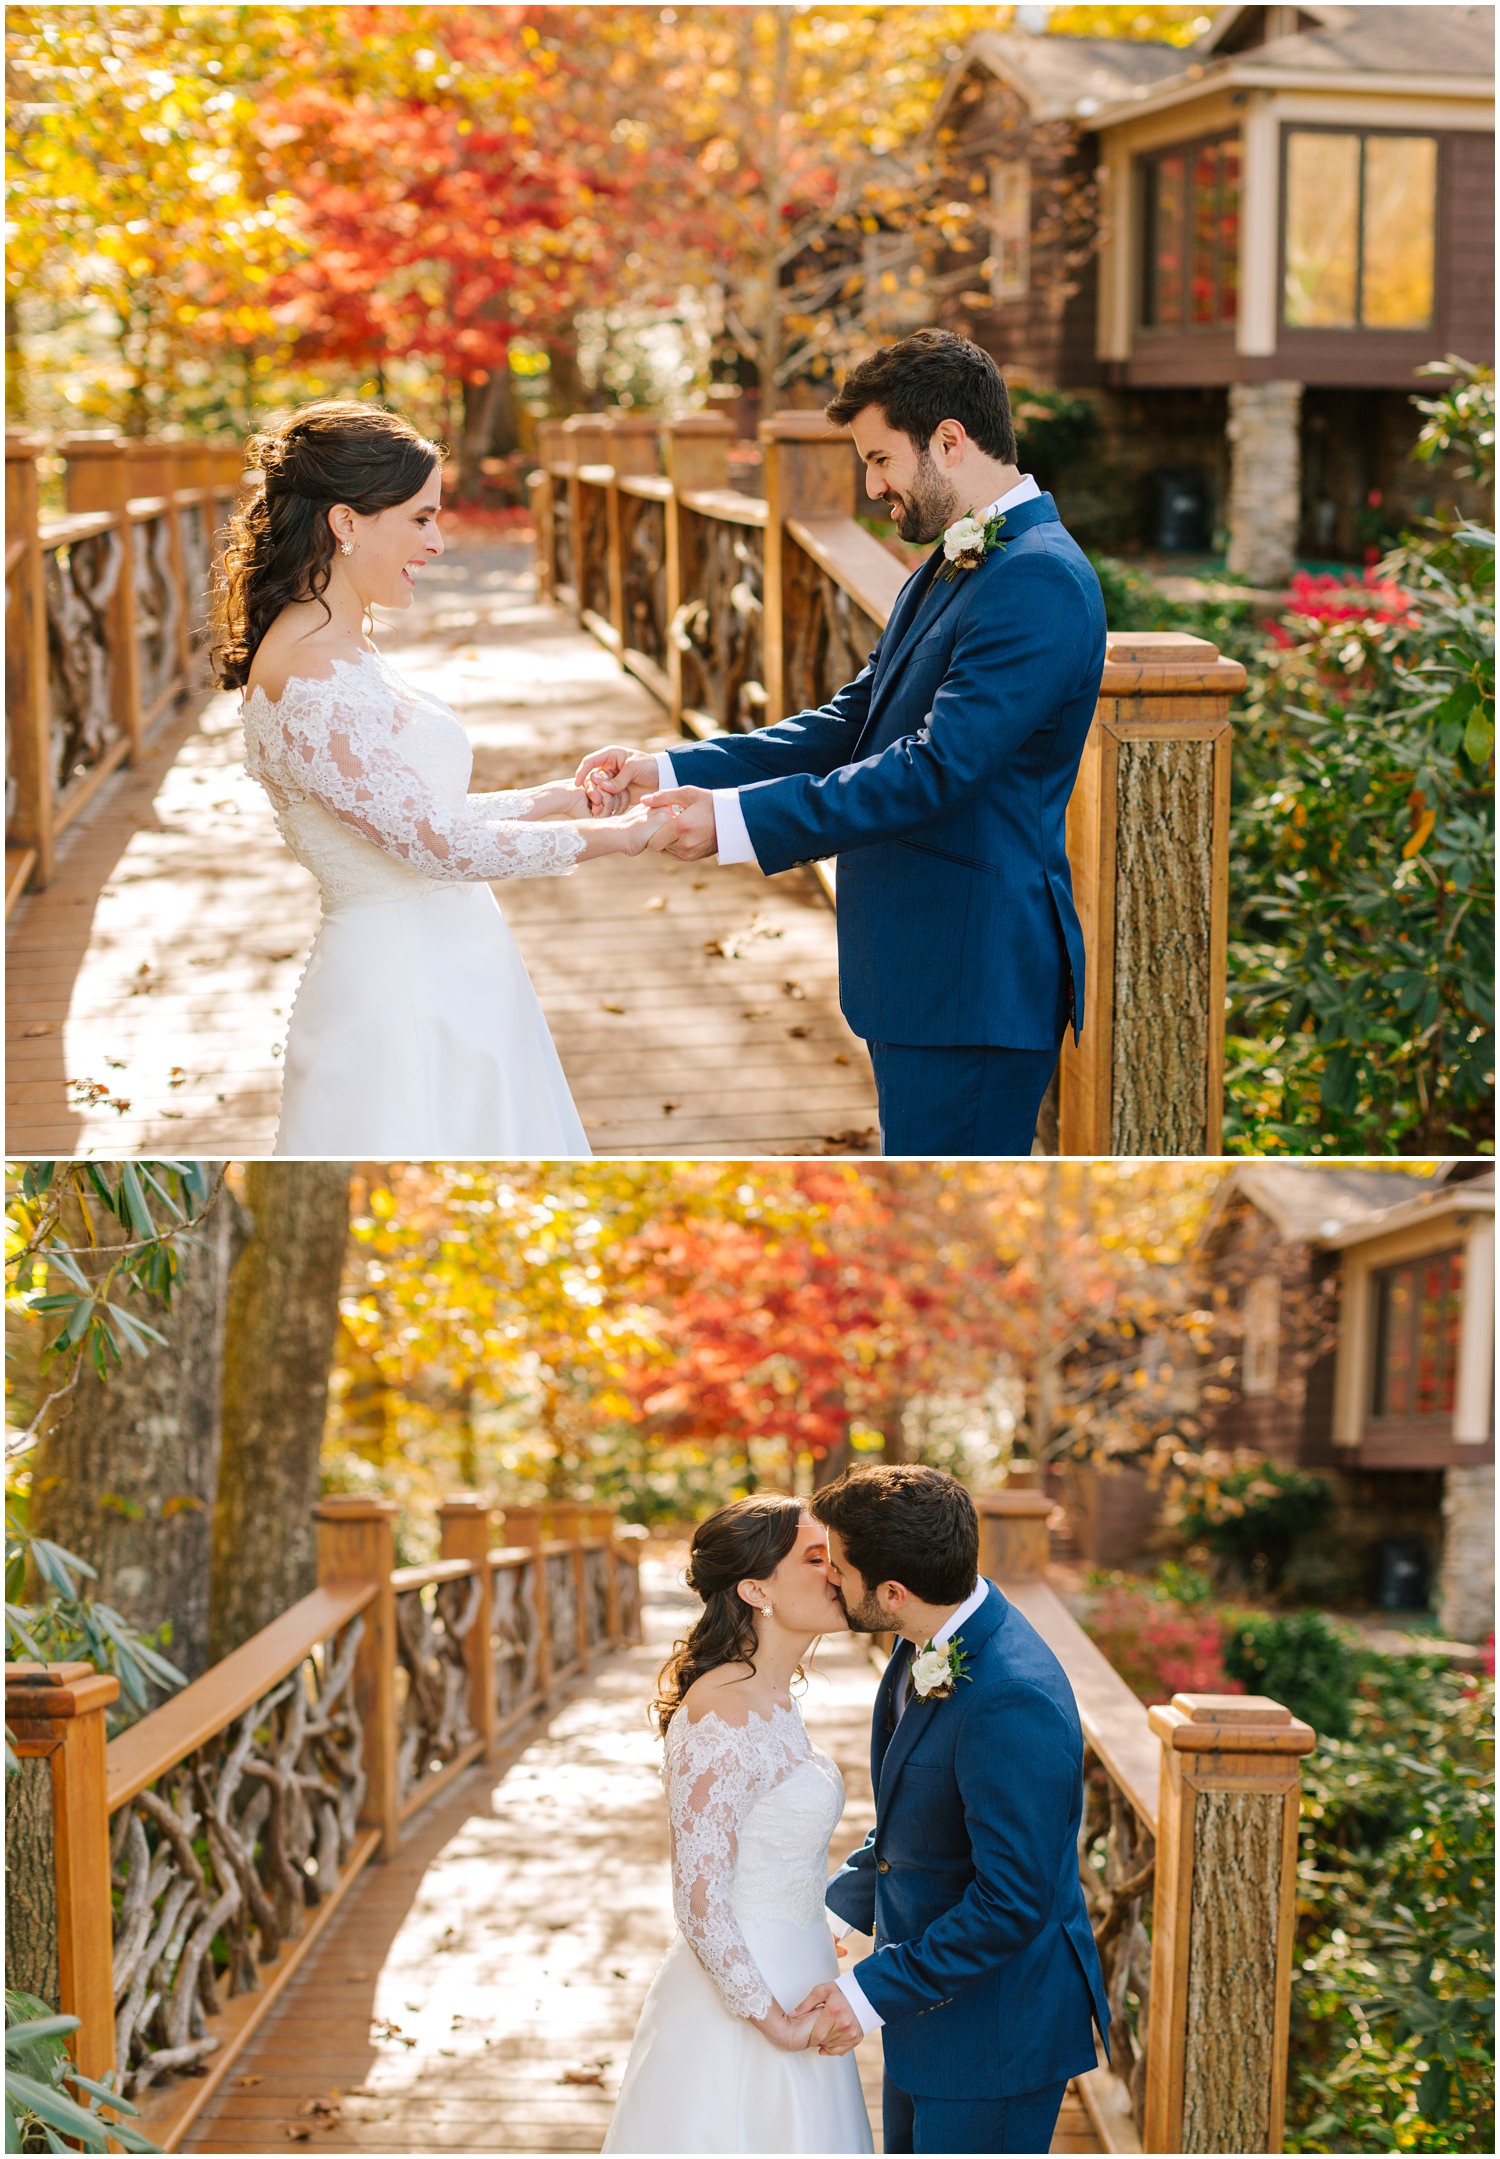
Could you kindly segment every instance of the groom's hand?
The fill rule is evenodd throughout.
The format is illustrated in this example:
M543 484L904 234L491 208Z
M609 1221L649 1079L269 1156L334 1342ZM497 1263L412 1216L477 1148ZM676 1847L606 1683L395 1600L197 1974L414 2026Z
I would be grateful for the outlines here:
M608 746L584 756L575 772L575 784L585 789L593 815L618 815L636 806L645 793L657 787L660 775L656 754L621 746Z
M815 1986L792 2013L794 2019L810 2012L817 2012L818 2020L809 2039L809 2047L827 2055L839 2055L852 2051L862 2036L862 2027L852 2007L836 1982L829 1981Z
M648 809L668 809L674 813L672 825L653 835L649 845L653 851L663 852L685 861L696 861L717 853L717 837L713 798L710 790L694 787L679 787L652 792L643 798Z

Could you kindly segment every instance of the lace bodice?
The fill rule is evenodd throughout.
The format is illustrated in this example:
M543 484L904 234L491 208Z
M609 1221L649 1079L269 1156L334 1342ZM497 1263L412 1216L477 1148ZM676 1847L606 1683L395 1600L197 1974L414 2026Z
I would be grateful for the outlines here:
M406 682L376 653L368 650L355 660L335 660L330 678L292 677L274 704L259 687L247 695L243 709L247 770L267 791L288 848L318 879L329 908L365 900L413 897L435 886L567 873L583 851L580 836L566 825L517 822L534 798L525 792L468 795L473 755L464 726L446 703Z
M795 1705L735 1727L711 1711L692 1721L683 1710L668 1725L664 1771L671 1835L674 1906L678 1924L733 2015L761 2018L774 1998L747 1945L741 1922L770 1917L810 1925L823 1911L829 1839L844 1810L844 1785L836 1763L813 1748Z

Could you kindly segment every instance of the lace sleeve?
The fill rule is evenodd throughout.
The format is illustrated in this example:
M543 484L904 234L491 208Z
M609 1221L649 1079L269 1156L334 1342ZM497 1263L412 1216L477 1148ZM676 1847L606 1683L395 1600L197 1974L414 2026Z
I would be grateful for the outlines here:
M276 705L260 698L253 717L246 709L247 766L276 799L309 797L376 846L434 880L461 883L568 873L583 851L582 837L564 824L520 823L504 814L516 797L459 795L441 800L400 752L396 738L405 720L394 687L377 672L340 665L332 679L293 677Z
M737 1833L747 1809L760 1794L765 1780L748 1733L711 1714L693 1723L680 1711L669 1726L665 1773L670 1827L674 1912L682 1932L732 2014L748 2019L763 2017L773 2005L773 1995L750 1952L731 1906L730 1894L737 1858Z

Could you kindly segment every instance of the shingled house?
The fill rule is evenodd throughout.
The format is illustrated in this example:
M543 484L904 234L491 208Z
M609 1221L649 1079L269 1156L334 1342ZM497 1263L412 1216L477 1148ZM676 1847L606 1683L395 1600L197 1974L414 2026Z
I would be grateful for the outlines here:
M1199 1243L1194 1265L1217 1322L1198 1414L1206 1442L1316 1471L1334 1482L1338 1516L1327 1554L1330 1594L1376 1592L1382 1544L1401 1539L1418 1545L1448 1632L1471 1639L1491 1631L1494 1590L1494 1173L1479 1163L1450 1164L1437 1180L1384 1169L1260 1163L1236 1166L1222 1181Z
M986 286L950 276L937 317L974 335L1019 382L1085 394L1102 426L1097 458L1068 476L1066 511L1085 539L1206 545L1214 531L1227 534L1229 566L1260 586L1284 580L1296 555L1360 561L1373 535L1454 496L1454 484L1410 463L1418 367L1449 354L1494 360L1494 9L1488 6L1224 6L1194 46L984 31L971 40L943 92L933 126L953 133L956 155L988 167L991 218Z

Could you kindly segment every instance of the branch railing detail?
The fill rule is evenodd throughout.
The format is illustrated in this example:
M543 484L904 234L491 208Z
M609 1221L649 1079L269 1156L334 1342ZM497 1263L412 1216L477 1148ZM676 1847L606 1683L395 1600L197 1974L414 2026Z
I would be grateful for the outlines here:
M1111 2012L1110 2060L1076 2081L1103 2150L1153 2153L1280 2152L1295 1938L1300 1759L1316 1744L1313 1730L1266 1697L1179 1694L1169 1705L1144 1707L1047 1584L1049 1498L1033 1491L1004 1491L980 1496L981 1565L1059 1658L1074 1692L1084 1735L1084 1808L1078 1841L1080 1873Z
M67 510L61 518L41 515L40 440L23 434L6 434L6 781L7 911L23 890L50 882L57 839L119 764L138 757L159 722L183 696L203 686L209 589L217 537L244 480L239 444L138 441L103 431L65 436L60 443Z
M542 425L532 486L539 588L569 607L655 693L685 735L751 728L820 702L857 674L882 633L910 566L857 521L858 471L850 441L812 412L791 411L761 425L765 498L729 487L728 424L711 413L668 422L632 411L582 415ZM1060 1153L1080 1155L1213 1155L1221 1151L1226 973L1231 702L1246 674L1205 640L1171 633L1112 633L1098 705L1068 816L1068 850L1086 954L1086 1022L1082 1043L1065 1042L1050 1111Z
M81 2073L96 2079L115 2069L154 2140L174 2149L366 1862L397 1850L405 1821L551 1699L554 1687L607 1649L639 1638L638 1550L604 1509L509 1509L506 1544L492 1544L492 1510L469 1496L441 1508L443 1557L422 1567L395 1568L392 1503L335 1496L316 1507L320 1587L170 1700L106 1744L105 1717L119 1683L83 1664L6 1667L7 1722L22 1771L7 1849L32 1891L28 1923L8 1935L7 1983L45 1996L82 2021L71 2045ZM541 1596L541 1568L567 1589Z

